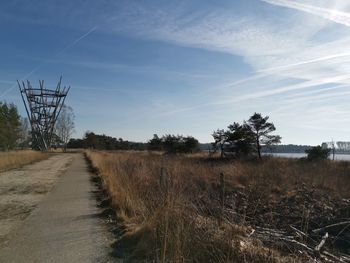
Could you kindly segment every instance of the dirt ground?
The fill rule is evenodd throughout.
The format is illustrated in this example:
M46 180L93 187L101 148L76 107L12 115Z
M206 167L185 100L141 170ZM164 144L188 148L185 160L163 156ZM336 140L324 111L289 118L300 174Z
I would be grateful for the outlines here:
M46 160L42 161L16 169L11 170L0 173L0 247L6 244L12 231L19 227L24 220L31 212L53 186L56 181L66 169L73 159L74 154L56 154Z

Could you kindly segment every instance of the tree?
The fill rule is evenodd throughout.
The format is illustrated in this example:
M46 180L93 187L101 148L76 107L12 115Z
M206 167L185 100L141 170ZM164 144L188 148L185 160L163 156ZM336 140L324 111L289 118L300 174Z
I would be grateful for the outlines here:
M261 160L261 149L262 145L269 146L271 145L280 143L281 139L282 138L278 135L270 135L270 133L276 130L276 129L273 123L268 122L269 117L268 116L264 117L259 113L254 113L247 122L244 123L250 128L250 130L254 133L256 150L259 157Z
M55 133L62 141L64 145L64 151L66 151L69 140L74 132L75 125L74 122L75 116L72 108L69 106L64 105L62 108L57 120L55 127Z
M84 136L83 140L84 148L91 149L97 149L97 144L98 144L97 140L97 136L93 132L87 131Z
M241 156L245 156L251 153L253 149L254 141L254 135L250 128L246 123L242 125L236 122L232 123L234 124L229 125L227 130L219 129L212 134L214 141L213 145L216 149L219 148L221 152L221 159L226 155L233 154L237 157Z
M320 146L317 146L313 147L311 149L305 150L305 153L307 153L307 159L310 160L327 160L330 154L331 149L327 148L323 148Z
M13 104L9 104L0 102L0 149L5 150L15 149L17 142L20 137L20 126L21 128L20 115L18 114L17 107Z
M155 151L161 151L163 146L162 145L162 139L156 134L154 134L152 139L148 141L148 150Z
M226 131L227 142L228 144L228 148L230 152L234 152L237 156L246 156L250 154L253 150L254 142L254 135L250 128L247 124L240 125L240 124L235 122L231 125L228 126L228 131Z
M195 152L199 150L199 141L193 137L191 136L187 136L189 137L183 137L184 152L187 153L191 153Z
M167 134L162 137L162 142L164 150L168 153L176 153L179 151L180 143L180 139L178 136Z
M226 142L227 138L227 134L224 129L216 129L218 130L214 131L212 135L214 139L214 141L213 145L215 150L219 148L221 153L220 155L222 159L224 156L224 149Z
M70 139L67 145L67 147L71 149L75 149L84 148L85 144L84 146L84 140L82 139L77 139L71 138L73 139Z
M163 150L167 152L168 153L174 153L172 154L181 153L191 153L195 152L199 150L199 144L198 140L191 136L183 137L185 136L179 135L175 135L167 134L159 138L157 134L154 134L153 138L148 142L148 150Z

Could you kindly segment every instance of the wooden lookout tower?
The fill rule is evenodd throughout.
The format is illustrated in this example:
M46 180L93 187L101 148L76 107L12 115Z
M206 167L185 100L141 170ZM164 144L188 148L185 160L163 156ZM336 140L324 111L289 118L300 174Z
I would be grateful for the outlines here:
M18 81L19 88L31 126L32 136L32 148L36 150L46 151L50 149L52 143L55 124L59 115L70 87L61 87L62 76L57 85L56 89L48 89L44 88L44 80L39 81L39 88L33 88L28 80L26 84L22 80L22 84Z

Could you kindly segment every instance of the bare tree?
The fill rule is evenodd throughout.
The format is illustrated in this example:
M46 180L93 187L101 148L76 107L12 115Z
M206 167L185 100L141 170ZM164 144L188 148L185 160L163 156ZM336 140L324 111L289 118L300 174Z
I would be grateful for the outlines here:
M22 149L30 146L31 136L31 131L30 124L28 118L23 117L22 116L20 120L21 122L20 135L18 140L18 144Z
M62 141L64 145L64 151L66 151L68 142L75 130L75 126L74 122L75 116L72 108L69 106L64 105L58 117L55 128L55 133Z

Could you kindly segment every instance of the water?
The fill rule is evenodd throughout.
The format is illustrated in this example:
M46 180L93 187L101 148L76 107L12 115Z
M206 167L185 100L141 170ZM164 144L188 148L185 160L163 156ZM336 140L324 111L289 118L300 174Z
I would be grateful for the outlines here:
M298 158L307 157L307 154L303 153L266 153L263 155L271 155L279 157L290 158ZM335 154L335 160L348 161L350 161L350 154ZM332 159L332 155L331 154L329 158Z

